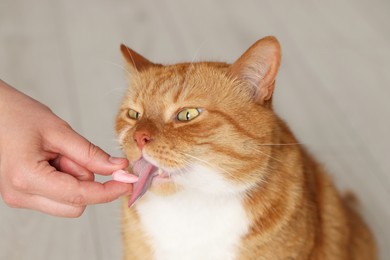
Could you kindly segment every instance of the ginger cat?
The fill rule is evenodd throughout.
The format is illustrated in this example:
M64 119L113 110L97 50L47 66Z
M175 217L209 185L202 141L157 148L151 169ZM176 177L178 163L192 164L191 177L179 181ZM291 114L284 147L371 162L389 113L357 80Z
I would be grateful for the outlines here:
M123 219L124 259L181 259L211 260L224 259L332 259L376 259L376 253L374 239L360 217L339 194L323 169L298 142L287 126L273 111L271 101L281 57L279 42L273 37L266 37L256 42L233 64L210 62L187 63L165 66L151 62L122 44L121 49L131 74L130 86L117 115L116 128L121 145L139 179L130 198L123 203Z

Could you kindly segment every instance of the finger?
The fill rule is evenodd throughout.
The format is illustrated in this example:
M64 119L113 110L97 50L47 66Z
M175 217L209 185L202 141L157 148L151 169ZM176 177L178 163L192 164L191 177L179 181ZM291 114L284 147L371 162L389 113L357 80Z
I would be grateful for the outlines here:
M127 183L123 183L111 180L104 183L88 182L83 182L83 185L81 193L87 204L97 204L110 202L115 200L122 196L131 194L134 185Z
M129 173L129 172L122 170L118 170L114 172L113 171L112 176L113 180L125 183L134 183L138 181L138 176Z
M43 213L61 217L75 218L81 216L85 210L87 206L77 206L60 203L56 201L37 195L30 197L29 204L26 208L33 209L43 212Z
M70 159L64 156L59 156L50 164L53 166L59 171L65 173L70 174L79 180L86 181L94 181L94 174L90 171L83 167L79 165Z
M13 201L11 204L7 204L11 207L30 209L39 211L48 214L55 216L64 217L69 217L73 218L81 216L87 206L77 206L65 204L37 195L33 195L21 193L13 193Z
M109 181L104 184L92 181L80 181L70 175L55 171L52 171L39 178L36 178L33 187L31 187L31 193L46 197L61 203L76 206L84 206L90 204L106 203L114 200L125 194L129 194L132 190L132 185L113 181Z
M49 135L50 149L65 156L74 162L90 171L105 175L109 175L114 171L128 167L128 160L124 158L119 158L111 157L101 149L84 138L75 132L70 128L65 127L60 131L54 131Z

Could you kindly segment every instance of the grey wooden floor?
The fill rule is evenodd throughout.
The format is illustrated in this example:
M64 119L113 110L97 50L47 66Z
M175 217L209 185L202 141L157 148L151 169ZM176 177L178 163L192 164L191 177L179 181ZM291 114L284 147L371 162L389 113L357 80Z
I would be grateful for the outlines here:
M196 1L154 0L113 1L94 0L0 0L0 78L49 106L82 134L112 154L119 154L113 131L113 119L125 86L125 79L118 47L123 41L152 60L165 63L181 61L209 59L231 62L256 40L267 35L275 35L280 39L283 49L283 63L278 79L275 102L278 112L287 120L302 142L326 165L340 188L354 191L359 197L363 213L376 235L380 247L382 259L390 259L390 206L390 137L390 1L346 0L313 1L231 0ZM10 209L1 200L0 205L0 260L73 259L121 259L121 252L118 202L90 207L80 219L57 218L26 210Z

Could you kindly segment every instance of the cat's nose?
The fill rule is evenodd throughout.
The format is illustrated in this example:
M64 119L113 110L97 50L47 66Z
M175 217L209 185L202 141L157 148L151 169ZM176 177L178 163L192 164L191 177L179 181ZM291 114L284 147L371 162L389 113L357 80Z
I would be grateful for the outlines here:
M152 140L151 136L149 135L151 134L146 131L136 131L134 134L134 139L137 144L137 146L141 149L149 142Z

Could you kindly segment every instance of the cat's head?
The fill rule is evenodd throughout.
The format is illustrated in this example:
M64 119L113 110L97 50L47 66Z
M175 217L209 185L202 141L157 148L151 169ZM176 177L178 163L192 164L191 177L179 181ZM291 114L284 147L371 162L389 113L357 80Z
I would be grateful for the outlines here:
M269 160L268 147L261 144L272 143L273 131L276 121L271 106L272 95L274 90L275 79L280 63L280 45L274 37L266 37L256 42L233 64L210 62L186 63L165 66L153 63L122 44L121 51L126 61L130 76L129 88L124 98L117 116L116 129L121 146L137 174L150 174L139 182L151 182L154 175L151 190L159 194L171 194L183 189L193 189L199 192L215 194L222 194L242 191L261 181L261 177L267 167Z

